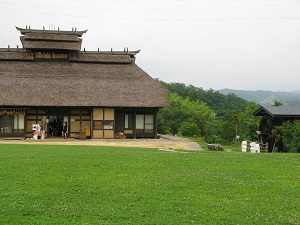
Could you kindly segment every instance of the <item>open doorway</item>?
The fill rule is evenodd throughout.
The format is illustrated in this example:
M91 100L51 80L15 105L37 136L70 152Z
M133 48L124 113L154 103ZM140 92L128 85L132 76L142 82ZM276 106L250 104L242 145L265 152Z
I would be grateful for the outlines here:
M50 117L49 115L49 124L48 122L49 137L62 137L62 132L63 124L64 122L68 122L68 116L55 115L51 115Z

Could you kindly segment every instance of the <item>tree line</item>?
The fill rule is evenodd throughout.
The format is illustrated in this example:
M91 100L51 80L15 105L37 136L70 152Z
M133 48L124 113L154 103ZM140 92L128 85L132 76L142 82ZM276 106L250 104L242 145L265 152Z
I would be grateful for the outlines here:
M261 106L254 102L250 102L233 94L229 94L225 95L212 89L207 90L191 85L186 85L182 83L169 83L158 81L170 91L170 107L160 109L158 115L158 132L162 134L168 134L191 137L201 137L205 142L209 143L232 144L238 142L239 144L242 140L257 141L257 131L259 127L260 118L252 114ZM300 121L285 122L281 127L275 127L271 132L271 137L277 142L281 142L284 144L286 151L293 152L300 152ZM274 100L274 107L283 105L283 102L279 100Z
M215 143L228 144L236 141L237 136L242 139L255 141L257 139L256 134L259 124L259 118L253 116L253 112L260 107L259 105L253 102L249 102L233 94L224 95L212 89L207 90L191 85L186 85L182 83L167 83L162 81L158 81L170 91L170 107L167 107L160 110L158 114L158 132L163 134L167 133L175 135L179 135L193 137L201 137L208 143Z

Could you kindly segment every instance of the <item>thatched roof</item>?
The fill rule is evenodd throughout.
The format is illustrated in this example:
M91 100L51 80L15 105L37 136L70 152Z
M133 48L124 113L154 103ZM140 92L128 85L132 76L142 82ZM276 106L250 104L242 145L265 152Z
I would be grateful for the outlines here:
M135 55L140 51L128 51L128 49L123 51L94 51L96 52L79 51L81 46L82 39L80 37L87 31L77 31L76 29L71 31L49 30L36 30L28 28L25 29L16 27L22 33L21 40L23 45L23 49L15 48L0 49L0 106L18 107L23 106L83 106L116 107L163 107L169 105L169 92L158 82L152 78L145 72L135 64Z
M34 58L34 53L30 53L23 50L15 49L1 49L0 47L0 60L27 60L32 61Z
M87 31L80 31L74 30L70 31L48 30L42 29L44 30L31 29L25 28L27 29L16 27L20 32L23 36L19 37L22 43L24 49L39 49L58 50L56 49L62 50L66 50L79 51L81 48L82 40L80 37Z
M74 30L74 28L70 31L59 30L59 28L56 30L46 30L44 27L41 31L41 29L31 29L29 25L29 27L25 26L27 27L25 28L16 27L17 30L20 31L21 34L24 35L31 33L37 33L54 34L72 35L75 35L81 37L85 32L86 34L87 30L79 31L77 31L76 27Z
M151 77L134 63L134 55L138 52L127 52L116 54L116 52L107 53L87 53L81 52L77 54L69 54L68 59L62 60L47 59L41 60L34 60L32 53L14 49L0 50L0 106L97 106L120 107L163 107L169 105L169 92L158 82Z
M48 40L42 41L38 41L27 39L25 38L27 37L20 37L21 41L23 45L23 48L28 49L40 49L47 50L45 49L51 50L49 49L54 50L58 49L63 50L68 50L79 51L81 48L82 41L81 40L73 42L61 41L52 41Z
M25 38L29 40L38 40L43 41L47 40L54 41L52 40L61 41L77 42L83 39L79 39L77 35L75 34L66 35L68 34L47 33L26 33L24 37Z

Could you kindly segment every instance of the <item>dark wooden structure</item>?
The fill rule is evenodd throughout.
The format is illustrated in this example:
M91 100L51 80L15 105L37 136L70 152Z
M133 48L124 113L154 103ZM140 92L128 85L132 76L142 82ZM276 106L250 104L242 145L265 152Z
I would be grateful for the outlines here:
M271 136L271 132L274 127L277 126L281 126L284 122L289 121L299 120L300 118L300 107L296 107L274 106L261 106L255 113L254 111L254 116L259 116L261 117L258 134L259 138L259 141L262 146L267 146L268 152L277 151L283 151L283 143L281 142L277 143L275 147L274 145L274 141Z
M141 51L129 51L125 49L121 51L80 51L82 42L81 36L87 31L78 31L73 29L72 31L23 29L16 27L21 34L21 41L24 48L0 48L0 137L26 136L32 137L32 124L40 124L48 137L50 132L50 124L55 123L54 134L60 136L59 127L56 127L56 123L68 122L69 137L76 137L83 133L92 138L114 138L116 133L124 133L127 138L140 138L144 137L157 138L157 113L158 109L169 105L169 91L135 64L135 55Z

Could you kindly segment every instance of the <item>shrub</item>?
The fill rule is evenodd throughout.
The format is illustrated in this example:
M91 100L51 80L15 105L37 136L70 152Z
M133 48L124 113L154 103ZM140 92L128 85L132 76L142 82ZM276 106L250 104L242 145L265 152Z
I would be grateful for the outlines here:
M182 136L193 137L194 135L199 136L200 132L199 128L198 127L195 123L185 122L183 122L178 132L182 134Z

